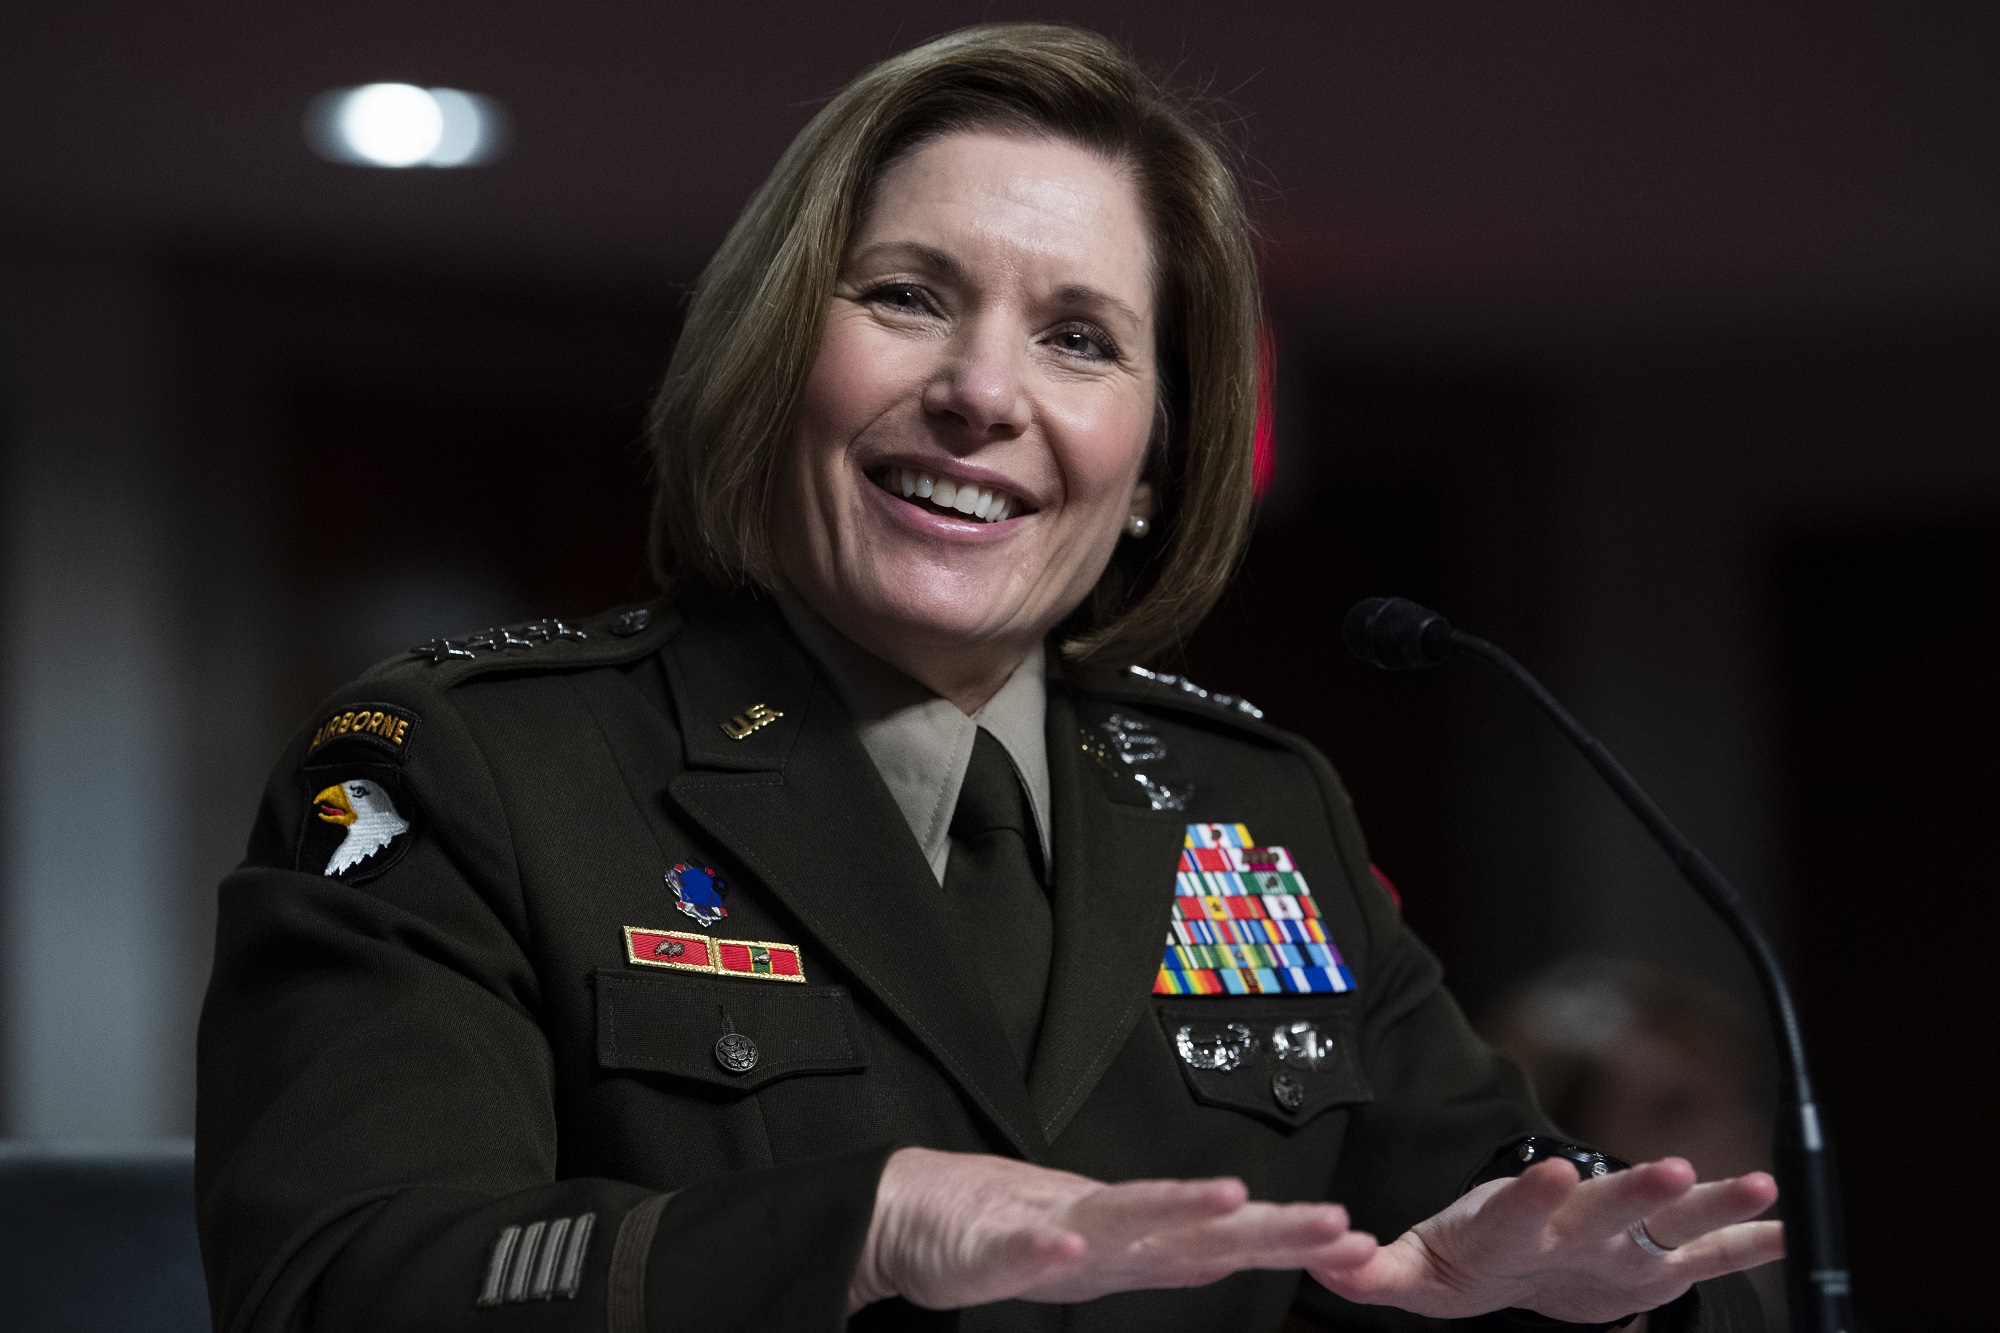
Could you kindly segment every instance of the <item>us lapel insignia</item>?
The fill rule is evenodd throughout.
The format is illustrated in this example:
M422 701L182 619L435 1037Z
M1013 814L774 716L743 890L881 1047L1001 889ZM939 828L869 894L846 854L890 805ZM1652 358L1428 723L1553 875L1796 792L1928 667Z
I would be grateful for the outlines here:
M798 946L780 942L716 939L694 934L630 926L624 927L627 961L633 964L753 979L804 983L806 979Z
M753 704L744 712L721 724L722 729L731 740L740 741L783 717L783 713L760 702Z
M674 893L679 910L705 928L729 913L721 901L726 885L712 868L692 866L686 863L676 863L666 875L666 883Z
M417 715L388 703L349 705L323 719L314 730L300 774L300 795L307 807L300 824L295 853L296 869L357 884L377 877L395 865L414 840L415 807L403 783L403 766L419 721Z
M1354 978L1327 934L1307 883L1286 848L1256 846L1244 824L1188 824L1176 882L1173 916L1153 994L1174 996L1339 993L1355 990Z

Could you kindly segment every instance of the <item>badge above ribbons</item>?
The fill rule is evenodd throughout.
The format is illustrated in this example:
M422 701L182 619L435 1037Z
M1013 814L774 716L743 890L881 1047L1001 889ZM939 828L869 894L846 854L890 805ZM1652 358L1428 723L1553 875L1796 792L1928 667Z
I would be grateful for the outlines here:
M353 884L368 881L391 869L414 841L415 808L403 785L403 765L420 719L413 713L386 703L348 705L326 717L315 729L301 772L301 795L308 807L302 818L296 848L295 868Z
M721 899L727 886L712 868L695 866L678 861L665 876L668 887L673 891L679 910L705 929L729 914Z
M1323 928L1320 912L1302 875L1285 847L1257 847L1244 824L1188 824L1165 951L1152 993L1177 996L1343 993L1355 989L1353 976Z

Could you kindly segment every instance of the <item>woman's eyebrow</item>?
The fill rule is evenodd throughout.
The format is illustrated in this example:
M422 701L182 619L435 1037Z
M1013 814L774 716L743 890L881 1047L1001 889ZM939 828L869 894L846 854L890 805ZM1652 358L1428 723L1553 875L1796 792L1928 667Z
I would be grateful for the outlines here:
M1071 306L1086 306L1105 308L1127 320L1135 327L1143 327L1144 322L1141 316L1126 302L1106 292L1081 284L1066 284L1056 289L1055 296L1058 303Z
M959 278L964 276L964 265L946 250L916 242L896 241L882 241L869 245L854 253L849 261L849 268L880 260L901 260L939 272L944 276Z

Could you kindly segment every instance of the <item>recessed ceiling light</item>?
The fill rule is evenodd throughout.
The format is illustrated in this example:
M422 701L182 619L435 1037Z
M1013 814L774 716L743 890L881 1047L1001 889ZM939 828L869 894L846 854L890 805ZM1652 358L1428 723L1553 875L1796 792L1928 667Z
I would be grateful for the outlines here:
M470 166L493 160L501 146L502 119L497 104L484 96L450 88L424 88L404 83L376 83L322 93L307 107L306 138L323 157L343 163L389 168Z

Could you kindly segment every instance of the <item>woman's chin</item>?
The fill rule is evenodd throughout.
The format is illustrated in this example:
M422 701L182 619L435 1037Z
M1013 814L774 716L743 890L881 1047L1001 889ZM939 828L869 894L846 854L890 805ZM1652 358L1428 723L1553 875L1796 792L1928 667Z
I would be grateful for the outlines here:
M1016 633L1021 621L1003 608L929 603L922 605L884 606L881 618L884 629L913 645L966 646L1014 637L1033 637L1033 629Z
M867 581L874 586L849 603L859 623L848 631L884 640L880 645L863 643L881 655L886 651L996 644L1037 639L1045 628L1030 608L991 595L986 587L967 589L956 581L919 577L914 571L907 578L890 575Z

